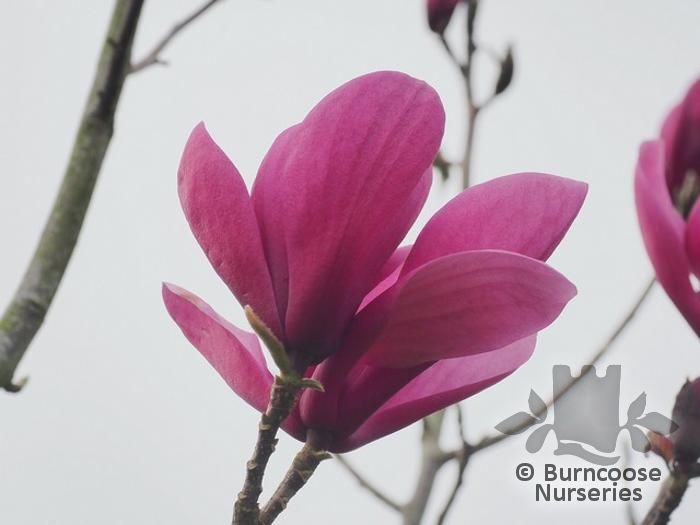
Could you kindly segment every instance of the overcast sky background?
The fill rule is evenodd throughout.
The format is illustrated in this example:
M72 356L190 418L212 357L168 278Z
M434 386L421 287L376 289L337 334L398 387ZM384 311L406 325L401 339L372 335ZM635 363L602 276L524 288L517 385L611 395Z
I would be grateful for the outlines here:
M50 314L19 372L32 378L20 396L0 395L0 517L12 524L156 524L227 523L253 443L257 414L238 399L184 338L160 304L160 282L167 279L198 293L230 320L244 326L242 311L209 265L190 233L176 198L175 172L188 131L201 119L250 183L274 136L298 120L327 92L357 75L380 69L397 69L426 80L440 92L448 117L444 148L449 159L462 152L464 103L460 78L426 25L423 0L294 0L228 0L191 28L164 53L171 67L150 69L127 80L117 117L116 130L77 251ZM591 191L581 215L550 262L578 285L579 294L556 323L542 334L535 356L511 378L465 403L469 436L474 440L512 413L525 408L530 387L545 397L551 395L551 365L568 364L576 372L625 314L652 274L637 227L631 182L639 142L655 134L663 117L700 71L700 3L693 0L667 2L637 1L484 0L478 23L479 40L501 51L509 41L515 48L516 76L510 90L482 114L476 141L474 177L477 182L516 171L541 170L589 182ZM30 256L58 186L91 79L112 1L8 1L0 21L0 166L0 239L0 303L8 302ZM625 523L623 503L534 503L534 484L516 481L513 469L523 461L585 467L582 461L551 456L556 444L551 435L538 455L527 454L524 435L474 457L449 523ZM685 378L700 375L700 344L662 291L658 288L605 362L622 364L622 411L642 390L648 393L647 409L670 414L674 396ZM397 518L358 487L337 464L325 463L279 521L283 523L393 523ZM419 430L416 425L349 455L358 468L398 500L408 497L418 469ZM198 2L148 0L134 47L136 58ZM299 444L284 434L268 475L268 486L281 477ZM456 176L446 185L436 180L420 224L459 190ZM673 523L694 523L700 508L700 486L692 486ZM455 476L452 467L444 469L428 512L433 523ZM653 500L658 484L643 484L644 500L634 508L641 515ZM635 466L663 467L659 458L633 454ZM487 86L494 71L486 60L478 63L478 75ZM451 27L450 38L460 38L462 17ZM448 441L457 434L451 421L446 430Z

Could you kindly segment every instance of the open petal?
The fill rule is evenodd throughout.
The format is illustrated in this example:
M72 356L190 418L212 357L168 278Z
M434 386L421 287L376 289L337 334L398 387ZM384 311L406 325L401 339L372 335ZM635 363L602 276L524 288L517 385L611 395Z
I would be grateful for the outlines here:
M398 248L380 271L377 283L364 298L358 310L362 310L366 306L385 291L396 283L400 275L402 267L413 246L409 245Z
M436 213L425 226L418 237L403 270L404 274L436 258L453 253L475 250L494 249L515 252L544 261L550 256L565 234L582 206L587 190L587 184L555 176L537 173L521 173L498 178L465 190Z
M187 338L199 351L222 377L234 392L259 411L264 411L267 405L273 378L267 368L256 335L237 328L218 315L214 310L197 296L172 284L164 284L162 290L163 297L167 310Z
M686 249L686 223L675 208L668 190L665 177L664 146L661 141L651 141L641 145L635 178L635 195L638 217L645 245L658 279L671 299L696 332L700 335L700 295L694 291L690 279L691 270Z
M498 382L509 375L528 360L535 348L536 337L534 335L492 352L439 361L413 379L385 403L349 436L341 438L334 444L335 452L346 452L387 435L407 426L430 414L463 400ZM391 374L395 372L385 368L385 374Z
M178 190L184 213L197 240L215 269L242 305L250 305L256 313L279 337L283 337L269 273L255 216L246 186L238 171L225 154L210 137L204 125L200 123L191 133L182 156L178 173Z
M366 353L365 358L372 365L400 367L409 367L427 362L479 353L497 349L537 332L550 324L560 314L567 302L575 296L577 290L566 278L544 263L519 254L499 251L483 250L449 255L430 262L406 277L391 308L387 322L378 338Z
M403 238L418 214L427 196L431 179L431 164L439 146L444 126L444 114L438 95L426 84L400 73L380 72L361 77L342 86L323 99L300 124L284 133L274 144L262 164L253 191L253 202L263 234L266 255L273 277L281 316L285 321L287 342L292 352L312 354L317 360L336 350L344 330L366 294L376 282L377 274Z

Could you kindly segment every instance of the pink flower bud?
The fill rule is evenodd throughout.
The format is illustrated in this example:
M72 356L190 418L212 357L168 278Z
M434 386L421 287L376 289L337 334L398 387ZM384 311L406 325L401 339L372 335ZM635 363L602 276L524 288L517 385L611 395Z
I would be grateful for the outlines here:
M674 446L675 458L680 462L695 462L700 456L700 377L691 382L687 380L677 395L672 415L673 421L678 425L678 429L670 436Z
M428 0L427 5L428 23L432 31L438 34L443 34L449 23L459 0Z

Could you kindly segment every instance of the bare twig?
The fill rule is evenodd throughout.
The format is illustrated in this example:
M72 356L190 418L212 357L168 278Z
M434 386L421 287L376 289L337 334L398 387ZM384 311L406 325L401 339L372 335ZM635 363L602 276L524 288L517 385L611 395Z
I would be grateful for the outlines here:
M155 45L143 58L137 61L130 66L129 73L136 73L154 65L167 65L167 62L159 58L162 52L171 42L176 36L210 9L220 2L220 0L209 0L185 18L173 26Z
M287 506L292 497L305 485L320 463L324 460L332 457L327 451L329 436L310 430L305 444L301 451L296 455L291 466L287 472L284 479L260 513L259 525L270 525Z
M360 485L360 486L366 490L381 502L399 513L401 510L401 505L392 499L370 482L361 474L341 455L335 455L336 459Z
M450 510L455 501L464 480L464 474L471 455L471 448L466 439L463 411L460 404L456 404L454 407L457 413L457 418L458 430L461 446L456 455L458 462L457 468L458 468L456 480L450 495L441 512L437 521L437 525L443 525Z
M467 132L464 153L462 163L462 185L465 189L469 187L471 176L471 169L476 122L480 109L475 102L473 85L472 70L474 54L477 48L475 41L474 27L478 10L478 0L467 0L468 11L466 33L466 61L461 68L465 87L467 114Z
M626 509L626 516L628 525L637 525L637 521L634 510L633 502L631 500L627 502ZM623 470L628 468L632 466L631 461L631 446L626 443L623 449ZM630 483L626 480L624 480L624 486L628 487Z
M411 499L401 508L402 521L403 525L420 525L424 515L437 475L442 467L449 461L454 458L454 454L443 451L440 445L440 437L445 413L444 409L423 419L423 428L421 454L421 469Z
M656 281L655 277L652 277L647 284L633 306L605 342L587 362L590 365L595 365L600 359L604 357L627 327L633 319L649 295ZM526 429L529 425L525 423L508 430L508 433L483 437L474 447L472 453L475 453L497 444L513 435ZM549 408L560 399L568 392L581 380L589 373L593 370L592 366L580 375L575 377L546 404L546 408ZM541 410L532 415L539 417L545 414L545 410Z
M61 186L35 252L14 296L0 321L0 387L9 392L17 392L23 383L13 383L14 373L29 345L41 326L58 288L77 242L99 172L112 136L115 114L130 61L131 48L143 5L143 0L118 0L115 5L104 42L90 93L73 146Z

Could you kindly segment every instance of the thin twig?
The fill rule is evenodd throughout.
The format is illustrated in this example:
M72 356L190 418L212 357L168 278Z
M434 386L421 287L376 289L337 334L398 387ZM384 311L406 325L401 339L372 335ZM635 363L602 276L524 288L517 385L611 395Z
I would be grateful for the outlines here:
M335 455L335 458L360 485L360 486L366 490L381 502L387 506L398 512L401 512L401 505L393 500L370 482L361 474L341 455Z
M287 506L292 497L304 486L322 461L331 457L327 450L329 442L329 436L310 430L305 444L301 450L295 457L283 480L273 495L260 512L259 525L270 525Z
M444 34L439 34L439 38L448 56L455 66L461 71L464 66L453 51L451 46L447 40Z
M167 62L159 58L162 52L178 34L204 14L221 0L209 0L185 18L173 26L156 44L143 58L137 61L130 66L129 73L136 73L145 69L153 65L167 65Z
M42 324L59 286L77 242L106 151L112 138L115 114L129 66L132 45L144 0L118 0L115 5L90 92L60 189L33 256L14 296L0 321L0 387L9 392L20 391L23 382L13 383L16 368Z
M437 475L443 466L449 461L454 459L454 454L443 451L440 445L440 438L442 430L445 412L442 410L423 419L423 430L421 446L421 467L414 491L410 499L402 508L402 524L407 525L419 525L422 521Z
M633 319L649 295L656 281L654 276L649 281L632 307L620 323L610 335L603 345L597 351L586 364L595 365L600 359L604 357L627 327ZM518 433L528 428L529 423L524 423L508 430L508 433L483 437L472 449L473 454L497 444L506 439L510 436ZM592 366L580 375L575 377L546 404L547 409L551 407L577 384L581 380L589 373L593 370ZM543 416L547 410L541 410L532 415L538 417Z
M633 501L627 501L626 510L627 525L637 525L637 520L635 516ZM630 445L626 443L623 449L623 470L631 467L631 449ZM628 488L630 483L626 480L624 480L624 487Z
M437 525L443 525L449 512L455 501L460 489L463 484L465 471L471 456L471 448L466 439L464 419L463 413L460 403L453 406L457 413L457 420L458 430L461 447L457 456L458 463L457 468L458 468L456 480L449 497L442 510L437 521Z
M466 37L466 61L461 67L465 89L467 113L467 132L464 153L462 163L462 187L465 189L469 187L471 180L471 170L474 138L477 119L480 109L475 102L474 95L472 72L472 68L474 60L474 54L477 48L475 41L474 27L478 10L478 0L467 0L468 13L467 18Z

